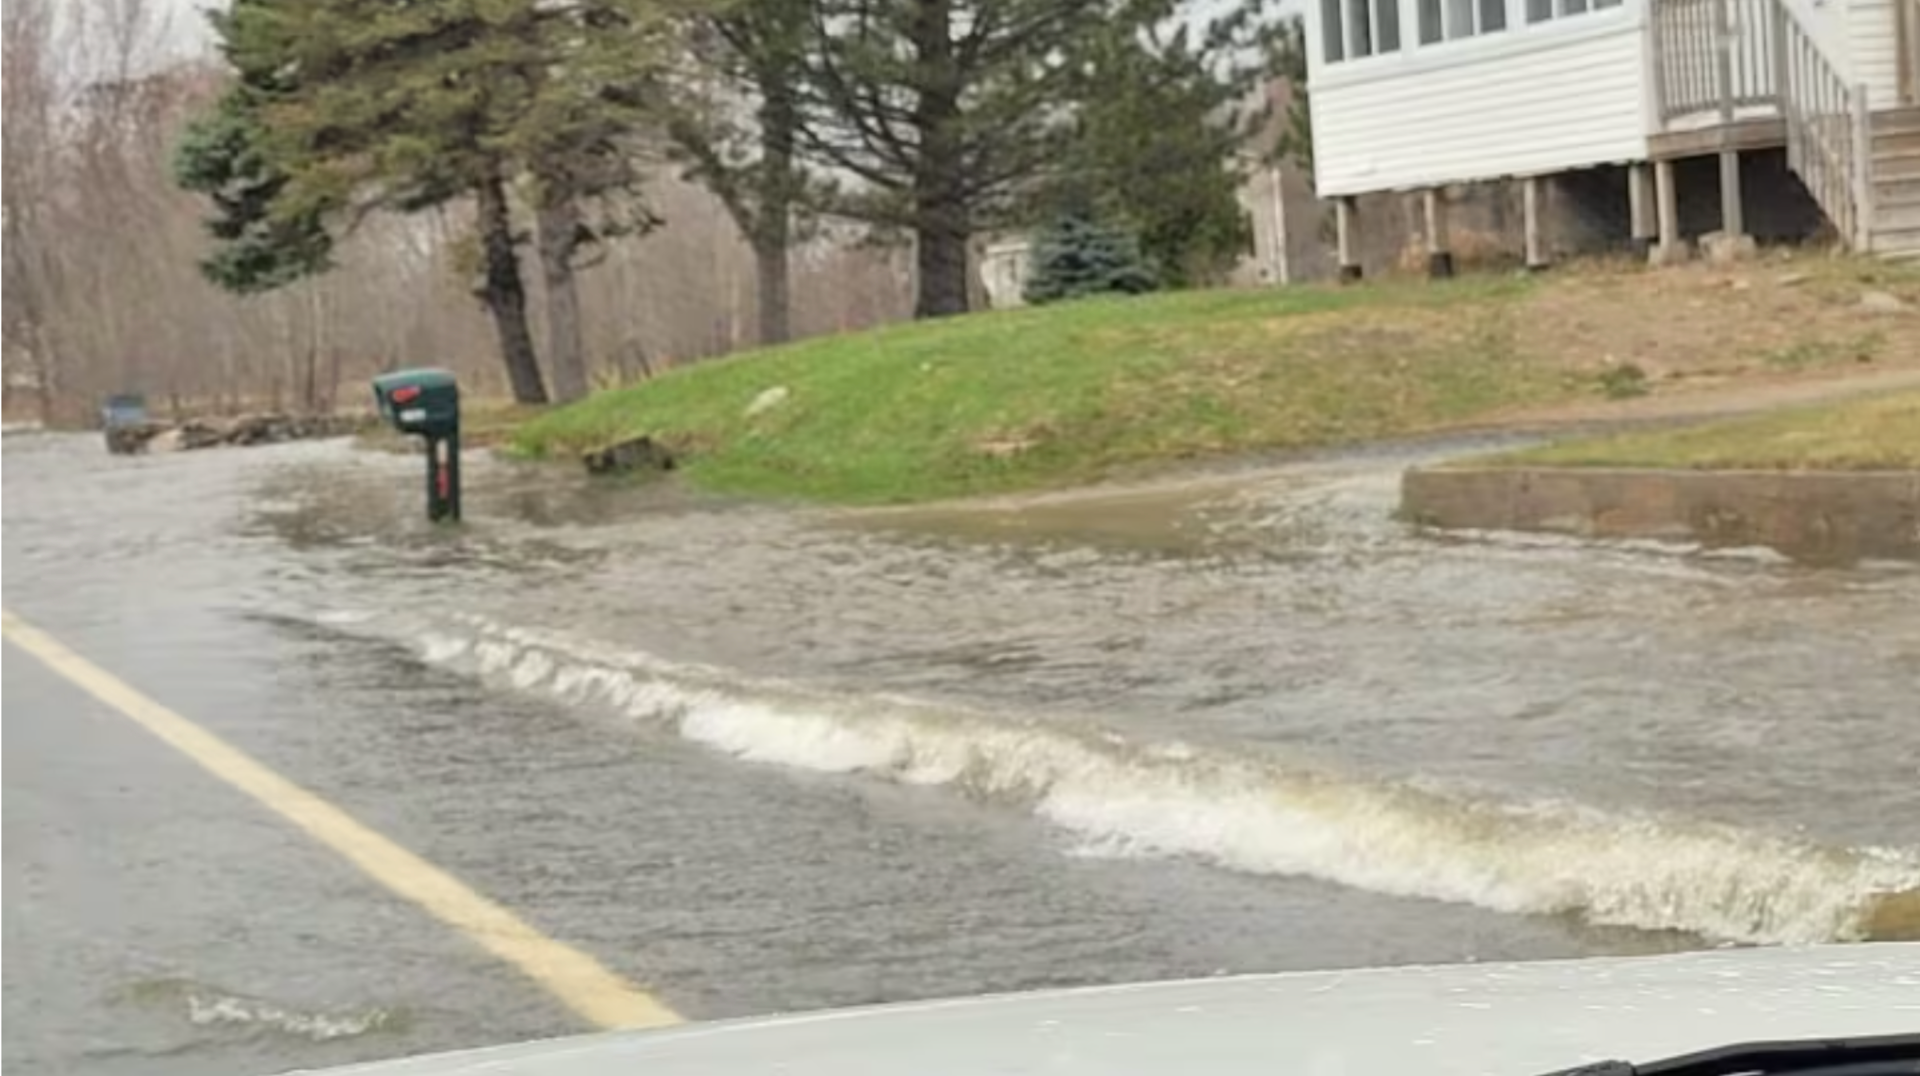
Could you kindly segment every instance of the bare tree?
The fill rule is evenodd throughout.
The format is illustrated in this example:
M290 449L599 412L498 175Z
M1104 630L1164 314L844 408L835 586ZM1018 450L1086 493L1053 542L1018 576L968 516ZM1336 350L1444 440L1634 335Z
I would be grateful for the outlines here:
M6 399L11 403L17 389L31 389L43 420L48 419L53 384L44 343L38 336L45 317L47 275L40 252L28 241L41 231L35 218L44 201L46 167L43 158L51 143L51 77L45 69L51 26L46 0L14 0L0 8L5 48L0 57L0 75L8 115L0 128L0 151L5 155L7 175L0 201L0 227L5 231L0 251L4 261L4 370Z

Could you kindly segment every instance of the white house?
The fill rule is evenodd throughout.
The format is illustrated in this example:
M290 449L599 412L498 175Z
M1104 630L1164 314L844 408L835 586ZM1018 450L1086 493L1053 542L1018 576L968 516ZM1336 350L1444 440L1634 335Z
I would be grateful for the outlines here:
M1427 191L1427 243L1437 272L1449 272L1443 190L1449 184L1517 178L1525 182L1529 264L1544 263L1537 218L1541 181L1561 173L1610 165L1625 166L1632 235L1670 256L1685 249L1676 204L1676 160L1718 155L1721 232L1744 234L1739 155L1785 148L1788 166L1850 246L1895 256L1920 256L1920 0L1308 0L1307 27L1317 190L1337 203L1343 273L1358 275L1350 237L1359 194Z

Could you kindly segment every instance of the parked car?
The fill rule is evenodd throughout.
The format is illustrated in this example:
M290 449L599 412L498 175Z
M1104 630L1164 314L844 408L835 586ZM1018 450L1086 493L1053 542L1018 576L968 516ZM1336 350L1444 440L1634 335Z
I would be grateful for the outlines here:
M108 396L100 407L101 423L108 451L114 454L131 454L138 451L138 439L127 438L122 431L145 427L150 421L144 396L137 393L121 393Z
M1536 1076L1582 1069L1581 1076L1840 1076L1912 1076L1920 1071L1920 943L1880 943L1429 967L1366 968L1098 987L731 1020L652 1031L615 1032L405 1059L329 1071L357 1076L886 1076L1172 1076Z

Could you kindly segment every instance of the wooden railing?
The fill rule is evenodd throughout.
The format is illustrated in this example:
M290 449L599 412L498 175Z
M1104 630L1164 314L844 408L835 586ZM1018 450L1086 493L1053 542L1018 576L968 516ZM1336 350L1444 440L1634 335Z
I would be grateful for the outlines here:
M1861 251L1870 248L1873 207L1870 116L1866 86L1849 84L1789 8L1786 0L1651 0L1651 40L1656 110L1663 128L1688 117L1702 116L1727 126L1742 118L1772 114L1785 121L1789 163L1849 243ZM1920 0L1895 0L1904 7L1920 6Z
M1849 84L1781 0L1774 0L1771 21L1780 47L1775 56L1779 108L1786 125L1788 162L1846 240L1858 251L1870 250L1873 207L1870 113L1866 86Z
M1779 0L1653 0L1652 11L1655 77L1659 88L1660 118L1663 124L1694 114L1726 113L1776 102L1775 25L1769 14Z

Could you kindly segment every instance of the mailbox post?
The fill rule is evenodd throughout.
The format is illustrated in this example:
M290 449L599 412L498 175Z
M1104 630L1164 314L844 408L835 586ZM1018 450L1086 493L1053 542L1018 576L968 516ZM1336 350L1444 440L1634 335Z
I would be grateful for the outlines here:
M402 433L417 435L423 438L427 463L426 482L428 519L457 521L461 518L459 419L458 387L453 374L441 369L425 368L392 372L373 379L373 389L381 416Z

